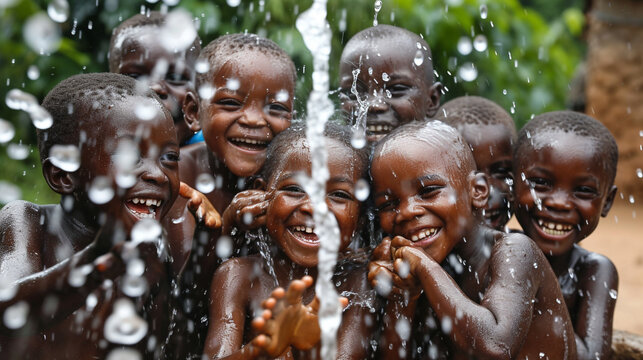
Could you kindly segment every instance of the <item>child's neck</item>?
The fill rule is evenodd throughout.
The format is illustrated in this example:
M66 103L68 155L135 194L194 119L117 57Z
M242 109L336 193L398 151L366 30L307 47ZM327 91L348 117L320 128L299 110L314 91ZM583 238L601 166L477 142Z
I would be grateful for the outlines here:
M74 206L70 211L66 211L62 205L58 204L53 209L53 218L49 218L52 223L48 225L57 229L59 236L67 238L75 251L79 251L91 243L94 239L99 229L95 217L89 212L84 210L79 206ZM60 214L58 219L56 214Z
M572 250L560 255L552 255L545 253L545 255L549 262L552 269L558 278L561 275L568 274L569 269L571 261L572 254L575 252L573 247Z
M280 249L273 252L274 266L274 270L279 286L286 287L292 280L301 279L304 275L309 275L316 279L317 275L317 267L305 267L294 262Z
M217 186L215 190L206 195L220 214L222 214L237 193L244 189L240 189L240 183L245 186L245 179L238 176L231 172L227 166L211 152L208 149L208 164L216 182L216 177L221 177L222 181L221 186Z

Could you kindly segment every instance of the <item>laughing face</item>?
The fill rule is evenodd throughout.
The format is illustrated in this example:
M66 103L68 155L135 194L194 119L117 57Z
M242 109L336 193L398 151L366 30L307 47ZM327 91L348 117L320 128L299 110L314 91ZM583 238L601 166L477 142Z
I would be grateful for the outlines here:
M396 127L414 120L422 120L439 106L439 84L434 84L427 79L425 66L416 66L414 60L418 49L414 40L409 38L402 41L398 38L385 37L380 39L374 44L365 41L343 52L340 67L340 98L343 110L355 117L360 106L355 95L351 91L353 83L353 70L359 69L356 84L356 88L360 101L364 101L369 106L366 118L367 141L376 142Z
M313 218L313 206L309 197L300 184L300 176L304 174L310 175L311 164L308 148L304 140L300 140L291 147L281 160L282 165L274 172L273 178L268 179L267 190L274 193L266 214L266 226L272 238L277 242L284 253L296 264L306 267L312 267L318 265L317 254L320 245L318 237L315 232L315 226ZM326 202L329 210L334 214L339 227L341 239L340 250L346 248L350 242L358 224L360 204L354 194L354 188L362 170L350 165L353 158L353 152L344 145L330 139L326 139L328 154L328 166L330 178L327 184L326 193Z
M601 216L606 216L617 189L612 186L597 146L589 138L570 133L552 131L532 136L532 145L524 145L516 164L516 174L524 174L525 181L517 180L515 184L516 216L526 234L536 242L546 255L558 256L569 252L573 245L589 235L596 227Z
M387 236L401 236L412 241L414 246L422 249L437 262L442 262L452 250L454 246L460 242L474 222L467 167L473 170L473 164L461 164L451 147L439 142L432 142L415 139L402 138L393 140L386 144L386 151L382 150L374 159L371 168L375 193L374 198L382 229Z
M171 117L157 100L149 97L128 97L123 101L115 101L113 107L102 112L103 119L83 122L80 129L87 134L87 141L81 153L81 167L77 174L85 191L80 192L81 196L91 199L90 190L98 179L106 179L114 190L114 197L105 204L94 204L93 208L116 218L123 224L125 230L129 231L134 223L144 218L152 218L158 221L166 214L177 196L179 187L178 170L179 149ZM138 106L144 106L155 114L148 120L140 120L132 110Z
M503 230L512 215L511 205L513 198L511 185L513 181L512 160L512 133L505 125L499 124L464 124L458 128L462 135L472 148L474 157L478 170L486 174L489 182L489 199L484 210L484 220L487 225L498 230Z
M290 126L293 105L294 83L289 65L283 60L259 51L245 50L231 55L229 60L215 72L213 85L216 91L210 100L201 99L199 109L200 124L208 147L218 158L222 160L230 171L237 176L249 176L255 174L260 168L265 160L267 146L276 135Z

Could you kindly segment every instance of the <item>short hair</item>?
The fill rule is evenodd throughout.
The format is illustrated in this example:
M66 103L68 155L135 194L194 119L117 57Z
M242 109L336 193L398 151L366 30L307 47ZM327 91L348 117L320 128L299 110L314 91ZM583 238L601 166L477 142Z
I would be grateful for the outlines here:
M363 42L371 43L378 40L390 38L394 38L403 39L407 41L412 41L415 49L422 51L424 59L422 64L425 71L426 80L429 85L433 84L435 80L433 69L432 56L430 47L426 41L419 35L406 29L391 25L382 24L367 28L357 33L347 42L341 56L343 62L344 55L354 50ZM408 60L412 62L416 53L414 52Z
M124 21L113 30L110 42L109 53L109 68L110 72L117 72L122 56L122 44L126 38L132 34L131 29L139 28L147 26L160 27L164 25L166 20L167 15L156 11L151 11L144 14L137 14ZM201 49L200 40L198 34L190 46L189 50L199 53Z
M410 139L414 139L428 144L446 147L451 150L448 152L455 157L456 164L453 165L465 171L474 171L477 169L473 155L468 144L462 137L458 130L438 120L430 120L426 121L415 121L407 123L391 131L390 133L377 143L374 149L371 162L387 152L391 142L398 141L406 142ZM425 156L435 156L435 154L428 154ZM446 159L443 161L451 161Z
M516 127L513 119L507 111L492 101L482 97L476 96L462 96L451 100L441 106L434 118L457 128L462 125L468 124L477 125L502 125L509 129L513 137L516 138Z
M209 65L209 70L204 73L197 72L195 85L197 89L203 84L211 82L214 75L229 59L231 55L237 52L247 50L260 52L268 56L272 56L281 60L289 67L293 82L296 83L297 77L296 69L294 63L289 55L278 45L273 41L255 34L247 33L235 33L221 36L211 42L200 51L199 60L206 61Z
M536 116L527 123L519 132L517 141L514 146L514 162L517 162L532 143L532 139L540 133L547 132L558 132L571 133L581 137L585 137L593 140L597 142L599 151L596 153L603 154L605 161L605 169L608 173L611 185L614 180L618 159L618 146L611 132L601 123L597 120L585 114L572 111L566 110L564 111L555 111L542 114Z
M306 139L306 128L302 123L292 126L277 135L270 143L267 150L266 159L259 174L266 182L273 176L279 165L284 161L283 156L287 154L289 149L293 144ZM367 177L369 161L369 152L366 147L359 149L353 147L351 143L352 135L351 127L331 122L327 123L323 134L325 138L335 140L353 152L353 159L352 164L359 166L360 172L360 177Z
M149 97L161 104L160 100L150 88L138 85L135 79L120 74L110 73L90 73L75 75L62 81L47 94L42 105L51 115L54 121L50 128L43 130L37 130L38 144L41 162L48 158L50 147L56 144L79 145L79 131L81 121L98 121L102 120L100 112L109 108L117 101L122 101L128 97L135 96L142 96ZM165 107L161 106L164 112L169 115Z

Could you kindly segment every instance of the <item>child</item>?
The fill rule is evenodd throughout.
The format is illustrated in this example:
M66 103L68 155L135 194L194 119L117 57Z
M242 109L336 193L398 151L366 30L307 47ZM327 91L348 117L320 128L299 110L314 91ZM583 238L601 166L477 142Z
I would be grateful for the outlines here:
M398 291L392 291L385 308L383 340L378 344L382 358L437 356L434 340L427 333L435 322L431 314L435 314L449 349L449 357L468 356L479 358L575 358L575 345L571 323L553 273L545 258L534 243L524 235L500 232L482 225L476 209L484 208L488 195L488 185L484 174L477 172L471 152L455 129L438 121L423 123L412 123L399 128L377 144L373 156L371 172L374 183L374 199L383 232L389 235L376 250L376 261L372 263L369 276L379 288L386 286L385 276L391 278Z
M237 192L243 189L246 177L257 174L265 159L267 146L276 135L290 126L293 109L293 102L296 77L295 67L289 56L273 41L252 34L232 34L219 37L204 48L198 59L209 64L208 72L196 74L196 88L199 96L192 92L187 94L184 106L185 117L192 131L203 130L205 142L192 145L182 149L180 167L181 180L191 186L197 187L197 179L205 179L215 190L205 194L219 212L223 212ZM185 288L193 293L186 295L190 300L192 318L195 323L195 335L189 338L200 343L189 347L201 351L207 327L207 311L208 291L212 275L220 260L215 253L218 234L214 234L209 242L193 241L192 249L193 257L185 271ZM181 238L194 233L194 227L189 216L185 216L185 206L180 199L172 210L171 219L184 219L180 231L172 232L169 236Z
M5 320L0 327L0 358L42 358L57 359L105 357L111 349L127 344L148 359L163 354L164 341L168 335L170 281L173 275L169 269L169 260L162 256L163 242L151 241L160 235L159 222L168 211L177 195L190 196L194 193L183 186L179 191L178 164L179 150L170 114L151 90L140 92L135 80L119 74L100 73L76 75L58 84L45 98L43 106L55 119L51 128L38 131L38 141L44 177L52 189L63 196L59 205L38 205L21 201L12 202L0 211L0 266L4 293L0 305ZM107 326L111 318L122 316L123 312L130 313L123 322L130 327L115 328ZM143 122L131 111L138 106L146 107L150 115ZM147 231L132 231L140 220L146 221ZM191 209L210 216L204 207L190 202ZM11 313L19 322L7 322Z
M163 46L163 42L172 43L172 39L162 39L159 34L166 21L167 15L153 11L145 14L138 14L124 21L113 31L110 43L109 54L109 67L111 72L123 74L141 80L149 82L149 86L157 93L163 104L172 113L179 143L182 147L190 140L193 134L184 120L182 105L188 91L193 91L195 64L201 48L199 36L195 33L195 37L191 45L185 51L172 51Z
M309 308L302 305L312 301L315 294L311 286L316 276L317 254L320 245L313 221L313 205L300 183L299 175L310 174L311 161L304 128L291 128L278 135L268 147L267 161L255 186L266 192L263 222L270 243L268 255L272 260L267 262L260 254L237 258L224 262L214 274L211 287L210 324L205 350L206 356L217 358L235 357L249 359L265 356L272 358L279 356L302 358L319 357L317 345L319 338L315 301ZM368 154L363 150L355 150L350 144L351 132L331 126L325 132L330 177L326 190L326 201L328 208L336 217L341 238L340 252L344 252L357 234L361 211L360 202L355 198L354 189L356 182L367 174ZM370 301L365 266L346 259L334 277L340 291L352 301L351 305L344 311L342 323L338 333L338 358L365 359L370 346L367 305ZM274 301L284 296L282 290L271 291L306 275L313 276L292 284L288 290L286 310L281 311ZM262 311L262 307L273 310L257 319L250 328L251 319ZM358 303L356 297L367 298ZM283 311L290 313L284 317Z
M340 100L345 111L356 119L360 109L360 102L368 106L366 121L367 140L372 143L380 139L396 127L414 120L421 120L434 115L439 106L442 86L439 82L435 82L430 48L423 38L405 29L388 25L379 25L361 31L350 39L343 50L340 62ZM353 75L355 70L359 71L356 80Z
M558 111L539 115L528 122L519 134L514 154L514 168L523 178L515 183L516 216L526 235L532 238L544 253L556 275L574 326L579 359L609 358L611 353L612 324L618 284L617 270L608 258L581 248L576 244L591 234L597 226L601 216L605 217L610 209L617 191L613 184L618 160L618 150L615 140L607 128L589 116L572 111Z
M489 184L489 199L483 210L483 217L486 224L497 230L505 231L505 226L511 217L512 189L513 180L512 163L512 150L516 135L516 130L514 122L510 115L503 109L492 101L476 96L464 96L453 99L442 106L438 111L436 118L456 128L471 147L478 171L486 173Z

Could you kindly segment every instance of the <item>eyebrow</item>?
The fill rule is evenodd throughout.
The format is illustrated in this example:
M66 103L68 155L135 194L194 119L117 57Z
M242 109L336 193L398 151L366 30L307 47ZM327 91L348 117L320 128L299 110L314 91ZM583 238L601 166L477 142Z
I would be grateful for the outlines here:
M428 175L424 175L420 177L419 177L415 180L421 184L422 184L426 181L427 182L440 181L444 181L444 179L442 176L435 174L430 174Z

